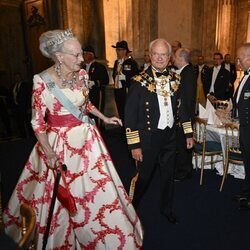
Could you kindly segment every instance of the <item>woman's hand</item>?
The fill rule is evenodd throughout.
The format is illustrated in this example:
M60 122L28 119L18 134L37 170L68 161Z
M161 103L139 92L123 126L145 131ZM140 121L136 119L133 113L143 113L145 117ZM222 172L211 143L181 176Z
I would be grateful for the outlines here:
M57 162L59 158L55 152L54 151L50 151L52 152L46 153L46 161L47 167L52 168L57 168L56 163Z
M110 124L118 125L123 126L121 119L120 119L116 117L105 117L103 120L105 123Z

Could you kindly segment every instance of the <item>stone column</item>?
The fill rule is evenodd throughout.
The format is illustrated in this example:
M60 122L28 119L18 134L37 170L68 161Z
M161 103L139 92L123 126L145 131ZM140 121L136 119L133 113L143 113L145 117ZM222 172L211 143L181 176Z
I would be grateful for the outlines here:
M217 50L221 52L223 54L230 53L233 58L235 51L234 52L235 44L236 22L237 19L236 12L235 0L219 0L218 3L217 19L216 40L216 46Z
M213 54L216 50L217 49L215 44L216 38L217 17L215 13L218 8L217 4L217 0L204 0L203 21L202 45L201 47L202 49L202 53L207 63L211 63L211 62L213 58Z

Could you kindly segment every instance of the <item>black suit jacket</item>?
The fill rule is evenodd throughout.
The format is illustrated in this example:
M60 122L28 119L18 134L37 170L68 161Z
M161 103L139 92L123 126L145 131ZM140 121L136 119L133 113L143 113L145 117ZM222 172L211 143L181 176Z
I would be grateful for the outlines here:
M160 114L159 104L157 94L154 92L150 91L150 89L144 86L144 81L148 81L152 86L155 86L153 79L153 74L151 66L146 70L147 77L142 77L143 72L139 75L134 77L131 82L131 86L129 90L126 104L125 109L125 124L128 147L131 149L143 147L144 148L148 148L150 145L151 137L157 130ZM180 122L183 124L189 123L188 113L185 110L185 108L179 108L180 103L180 87L171 97L171 101L174 118L176 121L177 114L177 110L180 110L179 117L180 115ZM179 75L175 73L171 72L173 82L179 79ZM187 134L188 137L192 137L192 131ZM191 129L191 122L190 127Z
M14 94L13 97L12 95L13 101L14 106L19 106L21 108L25 109L29 109L31 106L31 88L27 82L22 81L19 88L18 88L16 96L16 99L17 105L14 100ZM15 84L12 89L12 94L15 87Z
M95 61L91 63L88 74L89 78L89 80L96 82L95 83L91 88L89 94L90 101L98 108L100 108L99 105L99 96L100 90L103 90L105 86L109 84L109 76L106 67L102 64L98 62ZM83 68L86 69L86 65L83 65Z
M125 87L130 87L130 80L131 78L139 73L138 66L136 62L136 61L131 58L125 59L122 65L122 73L125 75L126 79L121 81L122 83L122 87L127 88ZM116 78L117 72L118 60L116 60L114 64L113 72L112 77L113 75L113 79L115 82L115 76Z
M103 86L108 85L109 81L109 78L107 70L105 66L98 62L94 61L95 62L91 63L88 74L89 75L89 79L95 82L95 86L94 84L93 89L95 88L99 88Z
M193 121L194 121L195 113L196 95L197 83L194 68L190 65L186 65L183 69L180 74L181 78L181 86L180 88L182 105L180 106L183 110L184 107L184 112L186 112L187 119Z
M214 93L210 93L210 94L214 95L217 99L221 100L225 100L233 97L233 87L231 83L230 82L230 72L223 67L223 65L222 65L218 73L217 77L215 81L214 88ZM206 95L209 93L211 85L212 81L213 70L213 66L206 71L205 77L205 81L203 85L204 89L204 94Z
M235 64L231 63L230 64L230 83L233 85L237 77L237 72ZM225 67L225 63L223 61L222 65Z

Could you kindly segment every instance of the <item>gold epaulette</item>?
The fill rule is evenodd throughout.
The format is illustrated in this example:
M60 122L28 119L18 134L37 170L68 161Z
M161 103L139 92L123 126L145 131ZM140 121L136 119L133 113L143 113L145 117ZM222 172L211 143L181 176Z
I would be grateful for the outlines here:
M183 128L184 132L184 134L194 133L193 132L192 125L190 121L182 123Z
M140 143L139 131L137 130L133 131L132 132L130 128L127 128L126 131L126 136L128 145L139 143Z

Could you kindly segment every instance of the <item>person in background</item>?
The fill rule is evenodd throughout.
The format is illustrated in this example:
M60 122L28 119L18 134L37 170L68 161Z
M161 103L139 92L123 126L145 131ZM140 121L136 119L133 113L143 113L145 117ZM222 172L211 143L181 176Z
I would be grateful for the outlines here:
M11 108L11 95L8 89L1 83L0 84L0 118L3 124L3 128L4 130L2 135L0 136L4 139L10 139L10 138L12 135L11 123L10 119L9 112Z
M204 86L206 71L210 68L205 64L204 63L204 58L201 54L199 57L198 55L197 65L194 66L194 71L196 76L197 82L197 88L196 103L199 104L199 103L205 107L206 103L206 97L204 93Z
M140 72L145 71L146 71L149 66L151 65L151 61L149 53L149 51L150 50L146 49L144 51L144 62L141 66L140 68Z
M34 77L32 101L32 125L38 141L32 151L10 200L4 212L5 232L18 242L19 232L17 222L21 203L28 203L36 213L36 223L35 236L37 249L43 249L44 235L48 221L47 219L52 197L55 180L55 168L61 168L62 163L66 164L67 168L66 174L61 171L62 177L59 183L71 193L77 211L72 214L69 207L60 200L56 200L46 249L139 249L142 244L142 230L140 222L118 175L98 129L89 118L89 114L93 114L108 124L122 125L121 120L115 117L105 117L89 100L89 84L87 72L81 68L83 60L83 53L81 45L70 29L68 30L53 30L43 33L39 38L41 54L54 61L54 65Z
M134 76L139 73L137 63L131 58L127 56L131 52L128 47L127 41L122 40L117 42L116 45L112 45L112 47L116 49L117 57L117 59L114 64L113 71L114 89L114 93L116 105L118 112L119 115L123 122L124 118L124 110L126 101L127 93L128 90L130 86L130 79Z
M233 86L237 76L236 66L233 62L232 64L231 61L230 54L225 54L224 56L224 60L222 64L226 70L227 69L230 73L230 82L232 86Z
M223 58L222 54L218 52L216 52L213 57L214 61L214 66L210 68L206 71L204 85L204 93L207 98L213 103L216 99L221 100L227 100L233 97L233 87L231 83L230 82L230 74L228 70L226 70L222 64Z
M175 72L178 68L174 65L174 57L175 53L178 49L182 47L182 45L180 41L176 40L175 40L171 42L172 53L171 57L169 61L169 65L167 66L169 66L171 70Z
M180 93L182 105L185 106L185 114L188 120L193 124L194 122L195 115L196 93L197 85L195 73L193 68L190 64L191 57L189 49L183 48L179 48L175 53L174 60L174 64L178 69L176 73L180 74L181 80L180 79L181 86ZM180 181L191 178L193 169L192 158L193 153L192 148L187 149L185 132L183 128L181 123L177 123L177 149L176 154L175 177L175 181Z
M186 142L187 148L192 148L193 144L193 137L191 123L186 115L185 107L180 100L180 76L167 68L171 54L171 46L165 39L156 39L150 43L149 50L152 64L147 70L132 78L131 86L129 90L125 111L125 125L128 148L131 150L132 158L137 162L139 175L135 187L133 200L133 204L136 209L140 206L140 202L152 180L154 171L157 165L160 169L161 187L161 212L171 224L178 224L178 219L173 210L174 190L174 173L176 149L176 125L175 120L178 109L180 114L180 121L184 128L184 132L186 136Z
M109 76L106 67L102 64L96 61L96 56L94 48L92 46L88 45L83 50L83 59L84 57L83 67L87 72L89 77L90 85L93 85L90 89L89 96L90 100L94 105L96 107L103 113L104 112L105 96L105 88L109 83ZM96 117L96 122L99 126L100 128L100 122Z
M23 81L22 77L20 72L16 72L14 76L14 83L12 89L12 108L16 124L17 130L19 130L19 136L22 138L26 138L34 134L33 133L30 123L31 115L30 109L31 111L31 89L29 85L26 81Z
M250 43L244 43L237 51L237 59L238 63L243 71L244 71L244 75L241 80L239 85L236 90L233 100L233 104L236 111L238 115L240 128L239 127L240 144L240 148L242 152L243 161L244 163L245 177L243 181L242 189L240 194L233 197L233 199L239 201L239 210L245 210L250 211L250 111L249 113L250 107Z

